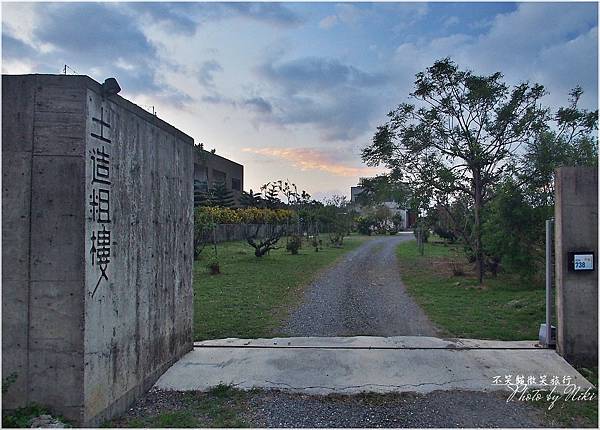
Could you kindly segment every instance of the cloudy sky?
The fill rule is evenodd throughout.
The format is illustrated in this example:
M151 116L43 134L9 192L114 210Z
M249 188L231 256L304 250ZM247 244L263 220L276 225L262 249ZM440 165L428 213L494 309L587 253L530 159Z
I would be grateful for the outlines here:
M501 70L509 84L527 80L544 84L550 93L545 100L551 106L565 105L569 89L578 84L586 91L582 101L586 108L597 109L598 19L597 3L37 3L2 3L2 73L60 73L64 64L98 81L114 75L123 89L121 95L143 106L154 106L159 116L211 148L245 166L245 188L256 188L268 181L287 177L316 197L338 193L349 194L349 188L361 178L378 172L360 163L360 149L369 143L376 126L386 121L385 114L409 96L415 73L431 65L435 59L450 56L462 67L485 75Z

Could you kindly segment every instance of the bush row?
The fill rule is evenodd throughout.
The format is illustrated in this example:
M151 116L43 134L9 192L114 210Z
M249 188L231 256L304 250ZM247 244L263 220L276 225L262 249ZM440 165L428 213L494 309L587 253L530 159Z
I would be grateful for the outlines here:
M196 223L205 224L209 223L222 224L282 224L292 220L294 216L294 212L287 209L249 208L241 208L237 209L217 207L200 207L196 209L195 217Z

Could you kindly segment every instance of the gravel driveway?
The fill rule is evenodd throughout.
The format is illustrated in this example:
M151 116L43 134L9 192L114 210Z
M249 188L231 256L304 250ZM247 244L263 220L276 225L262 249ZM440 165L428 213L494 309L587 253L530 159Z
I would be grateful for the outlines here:
M322 274L306 291L303 302L290 316L281 329L282 335L293 336L398 336L407 335L437 336L436 330L423 311L407 293L401 281L395 251L399 243L413 238L412 233L393 236L384 236L372 238L355 250L344 256L342 260Z
M258 428L409 428L483 428L498 427L511 428L556 427L562 424L545 415L543 409L527 402L506 402L506 394L457 391L438 391L422 395L410 393L315 396L277 391L254 390L250 392L232 391L218 396L208 393L165 391L152 389L119 418L106 424L111 427L138 427L142 426L179 427L184 424L200 427L225 427L242 425ZM194 421L167 421L163 415L184 414ZM162 421L156 418L163 413ZM586 426L594 427L590 424L582 423Z
M422 395L410 394L335 396L309 396L272 391L259 393L251 398L247 414L248 420L258 427L292 428L359 428L363 427L378 428L440 428L541 427L548 426L540 409L522 402L506 402L506 397L495 393L481 393L458 391L440 391Z

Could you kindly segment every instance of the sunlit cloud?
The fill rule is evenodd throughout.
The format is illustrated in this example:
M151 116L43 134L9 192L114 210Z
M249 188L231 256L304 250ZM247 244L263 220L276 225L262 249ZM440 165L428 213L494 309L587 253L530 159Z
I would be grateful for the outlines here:
M366 176L373 175L380 172L380 169L368 167L355 167L335 160L333 154L328 151L321 150L313 148L276 148L269 147L265 148L243 148L242 151L256 154L268 157L282 159L291 162L293 166L303 171L312 170L316 170L326 172L336 176L349 177Z

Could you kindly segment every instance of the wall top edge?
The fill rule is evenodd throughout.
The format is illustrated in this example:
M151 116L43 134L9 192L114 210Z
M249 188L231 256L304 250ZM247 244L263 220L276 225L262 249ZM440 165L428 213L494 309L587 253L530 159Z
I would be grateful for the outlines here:
M209 151L203 149L201 154L197 151L195 152L194 157L194 161L200 164L206 164L202 158L203 156L207 160L210 158L215 158L220 159L225 162L231 164L235 165L235 167L243 169L244 166L241 164L225 157Z
M35 80L39 83L41 83L87 88L101 96L101 84L90 77L86 75L39 74L30 74L18 75L2 74L2 79L30 79ZM193 147L194 139L179 129L154 115L132 102L119 95L107 96L107 99L167 132L182 140Z

